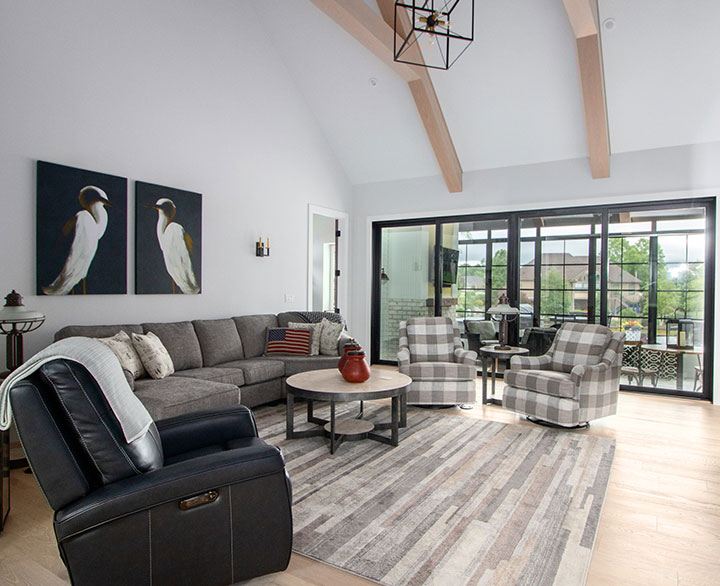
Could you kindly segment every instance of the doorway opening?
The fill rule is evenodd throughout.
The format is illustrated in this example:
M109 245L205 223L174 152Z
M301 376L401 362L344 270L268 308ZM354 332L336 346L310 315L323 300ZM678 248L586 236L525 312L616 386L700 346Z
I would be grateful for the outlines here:
M315 206L309 206L308 225L308 310L340 313L345 304L347 297L345 284L345 275L347 263L347 213Z

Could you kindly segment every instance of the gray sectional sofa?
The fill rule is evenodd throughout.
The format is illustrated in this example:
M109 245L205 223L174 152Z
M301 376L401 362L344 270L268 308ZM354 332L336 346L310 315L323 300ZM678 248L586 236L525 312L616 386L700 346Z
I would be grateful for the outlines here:
M251 407L285 398L286 393L284 382L286 377L296 373L311 370L336 367L339 356L264 356L267 327L287 327L289 322L321 321L323 313L287 312L275 315L271 314L243 316L221 319L178 322L88 326L66 326L55 333L55 340L75 336L96 337L110 337L122 330L142 334L151 331L158 336L167 349L173 361L175 373L163 379L140 378L134 381L134 391L154 418L158 420L190 412L242 404ZM344 330L338 343L338 354L351 336ZM341 319L337 314L323 314L334 321Z

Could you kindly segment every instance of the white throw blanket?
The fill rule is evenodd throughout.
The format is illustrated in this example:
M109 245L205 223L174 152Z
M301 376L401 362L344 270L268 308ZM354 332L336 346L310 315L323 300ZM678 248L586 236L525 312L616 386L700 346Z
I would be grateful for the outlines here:
M149 413L130 388L117 358L108 347L94 339L82 337L73 337L61 340L49 346L35 355L10 374L0 386L0 430L5 430L9 428L12 417L9 395L9 391L16 383L30 375L47 362L57 359L67 359L83 365L95 379L102 390L110 407L120 424L127 444L145 435L153 420Z

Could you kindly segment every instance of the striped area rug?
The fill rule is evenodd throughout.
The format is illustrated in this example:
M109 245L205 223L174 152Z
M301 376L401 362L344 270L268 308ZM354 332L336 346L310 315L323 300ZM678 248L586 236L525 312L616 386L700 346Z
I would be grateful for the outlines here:
M343 443L334 455L330 455L324 437L285 440L284 406L260 408L255 413L261 437L282 448L293 485L294 551L388 586L413 585L463 586L467 585L582 586L586 578L614 453L614 440L548 429L489 422L409 407L407 428L401 431L399 447L395 448L369 440ZM389 418L389 407L366 404L366 416ZM304 408L297 406L296 425L303 420ZM316 409L317 416L327 416L322 409Z

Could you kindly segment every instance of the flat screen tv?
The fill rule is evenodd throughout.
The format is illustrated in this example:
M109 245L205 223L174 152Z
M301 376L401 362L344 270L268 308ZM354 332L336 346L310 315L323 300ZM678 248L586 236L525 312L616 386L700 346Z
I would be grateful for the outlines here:
M459 260L459 250L452 249L444 247L440 247L440 255L442 271L442 287L448 287L454 285L457 281L458 266ZM433 282L435 275L434 262L434 258L431 264L430 278Z

